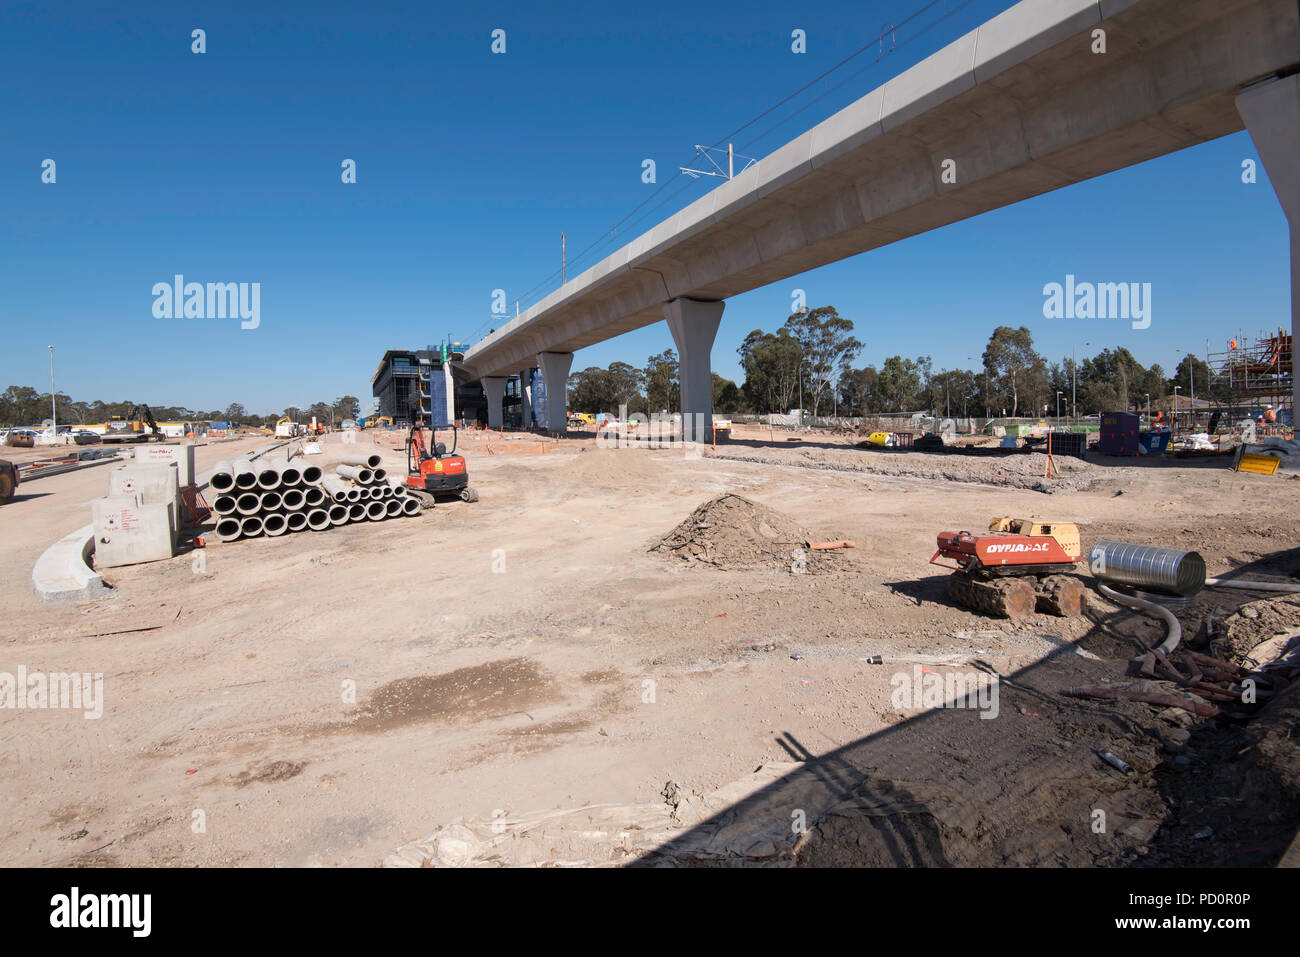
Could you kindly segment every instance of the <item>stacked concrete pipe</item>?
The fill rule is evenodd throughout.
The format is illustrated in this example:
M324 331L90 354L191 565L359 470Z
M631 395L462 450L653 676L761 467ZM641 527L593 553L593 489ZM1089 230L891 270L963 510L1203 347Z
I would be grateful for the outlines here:
M265 455L247 455L217 464L209 483L215 494L213 508L217 515L216 537L223 543L251 537L276 537L305 530L320 531L341 525L419 514L421 508L417 500L407 496L404 483L398 478L388 476L379 455L371 453L349 453L329 476L320 467L279 452Z

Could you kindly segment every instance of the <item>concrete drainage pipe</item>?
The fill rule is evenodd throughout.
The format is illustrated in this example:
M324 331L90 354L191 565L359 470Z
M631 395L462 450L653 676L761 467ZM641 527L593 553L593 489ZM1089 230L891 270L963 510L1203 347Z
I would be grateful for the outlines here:
M210 487L216 492L228 492L235 487L235 478L231 461L221 461L216 464L209 480Z
M344 464L336 467L336 473L344 478L350 479L360 485L369 485L373 479L373 472L370 468L362 466L354 466Z

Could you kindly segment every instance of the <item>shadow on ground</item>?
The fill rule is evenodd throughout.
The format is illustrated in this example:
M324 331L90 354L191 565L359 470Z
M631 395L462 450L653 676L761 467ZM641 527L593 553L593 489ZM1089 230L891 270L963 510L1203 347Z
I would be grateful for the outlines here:
M997 680L996 708L977 709L970 696L947 697L948 706L907 717L900 713L890 728L819 755L787 733L780 742L799 767L696 825L629 866L740 866L768 864L810 866L1273 866L1284 854L1300 822L1300 788L1293 773L1278 770L1278 749L1295 764L1289 730L1300 714L1300 683L1243 725L1216 723L1130 701L1097 701L1066 696L1067 689L1123 679L1128 658L1157 642L1164 633L1130 612L1094 608L1088 613L1093 627L1076 645L1099 658L1083 657L1069 643L1032 665ZM1207 590L1204 600L1178 612L1187 641L1195 643L1206 609L1234 608L1261 595ZM1240 574L1294 575L1300 565L1300 550L1292 549L1243 568ZM942 578L892 586L921 600L943 601ZM1101 760L1100 751L1113 753L1134 770L1128 775ZM895 687L907 688L916 675L911 669L890 676ZM988 665L977 660L961 671L992 673Z

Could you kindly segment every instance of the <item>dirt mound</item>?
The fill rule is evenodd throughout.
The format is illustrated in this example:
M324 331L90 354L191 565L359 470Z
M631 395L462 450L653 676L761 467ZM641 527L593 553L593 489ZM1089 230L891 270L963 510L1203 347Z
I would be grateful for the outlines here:
M702 504L684 521L652 546L651 550L673 555L685 561L707 563L725 570L761 568L780 568L796 573L814 573L834 566L838 551L812 551L807 544L817 539L810 532L779 512L735 494L726 494Z
M580 451L566 471L569 476L587 484L609 486L634 486L641 487L665 482L670 476L663 465L653 459L653 453L632 449L613 449L587 448Z

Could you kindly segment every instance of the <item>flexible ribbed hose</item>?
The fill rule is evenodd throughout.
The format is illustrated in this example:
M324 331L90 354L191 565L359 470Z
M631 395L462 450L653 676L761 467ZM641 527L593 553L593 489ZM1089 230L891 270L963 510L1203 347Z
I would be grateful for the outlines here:
M1175 616L1165 607L1157 603L1125 595L1110 588L1104 583L1098 582L1097 586L1099 591L1112 601L1153 613L1163 619L1168 627L1166 639L1156 648L1167 656L1171 654L1181 641L1181 625Z

